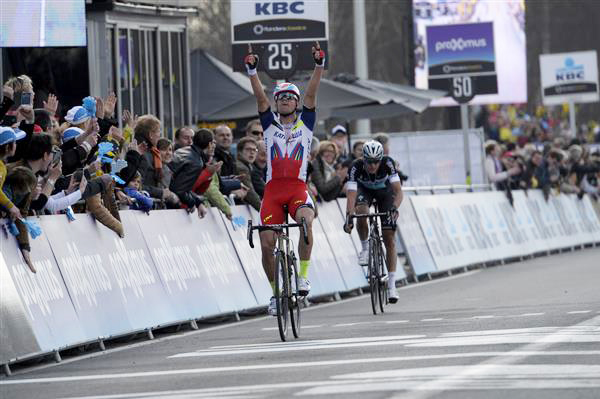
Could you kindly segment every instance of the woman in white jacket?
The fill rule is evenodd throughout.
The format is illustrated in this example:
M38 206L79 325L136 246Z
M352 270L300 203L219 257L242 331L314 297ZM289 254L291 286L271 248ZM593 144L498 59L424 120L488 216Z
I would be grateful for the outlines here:
M75 174L73 174L68 188L57 193L49 197L44 209L53 214L65 209L79 201L82 197L82 193L84 192L87 185L87 180L82 173L80 182L74 178Z
M498 183L501 183L509 179L509 177L519 174L521 171L519 167L515 166L505 171L504 172L500 158L500 154L501 150L499 145L494 141L489 141L485 147L486 157L484 166L489 183L494 183L494 187L498 189Z

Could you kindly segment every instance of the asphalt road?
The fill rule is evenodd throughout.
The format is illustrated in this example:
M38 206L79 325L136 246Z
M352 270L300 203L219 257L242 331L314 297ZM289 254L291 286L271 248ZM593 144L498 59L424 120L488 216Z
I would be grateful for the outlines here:
M399 304L389 306L385 315L372 316L368 295L312 307L303 312L303 328L301 340L280 343L274 317L266 317L179 334L94 356L90 356L5 378L0 379L0 398L277 398L294 396L318 398L600 398L600 249L587 249L478 271L401 288Z

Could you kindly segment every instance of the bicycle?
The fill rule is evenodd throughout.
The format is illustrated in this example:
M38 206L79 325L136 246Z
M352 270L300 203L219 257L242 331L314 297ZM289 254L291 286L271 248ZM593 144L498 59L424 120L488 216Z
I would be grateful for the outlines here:
M379 308L380 312L384 314L384 305L388 305L387 282L388 278L384 264L385 254L383 250L383 242L377 221L379 217L386 217L391 218L391 212L378 212L366 214L357 214L349 216L349 223L352 219L365 218L369 218L369 245L368 249L369 253L367 274L367 279L369 283L372 309L374 315L377 315L377 308Z
M275 273L274 277L275 287L275 294L277 301L277 317L279 334L282 341L286 341L288 333L288 317L292 328L293 336L299 339L301 318L300 316L301 304L303 297L300 296L298 289L298 282L297 259L293 249L293 243L289 236L289 228L294 227L300 227L301 229L304 241L308 244L308 237L306 221L303 217L300 223L287 223L287 207L285 209L285 217L286 223L262 226L252 226L252 220L248 220L247 238L251 247L254 248L252 233L254 229L259 231L268 230L274 230L278 231L276 246L274 253L275 257Z

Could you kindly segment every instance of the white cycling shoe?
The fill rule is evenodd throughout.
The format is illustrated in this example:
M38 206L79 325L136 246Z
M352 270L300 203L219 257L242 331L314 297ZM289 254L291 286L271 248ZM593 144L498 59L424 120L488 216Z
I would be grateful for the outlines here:
M359 258L359 265L363 266L367 266L368 265L369 257L368 249L366 250L362 250L359 255L358 260Z
M277 297L276 299L273 295L270 300L270 303L268 307L268 314L272 316L277 316Z
M395 286L388 286L387 290L388 298L388 302L392 304L394 304L398 302L399 296L397 290Z
M298 294L301 296L308 296L309 293L311 288L309 280L306 278L299 276L298 279Z

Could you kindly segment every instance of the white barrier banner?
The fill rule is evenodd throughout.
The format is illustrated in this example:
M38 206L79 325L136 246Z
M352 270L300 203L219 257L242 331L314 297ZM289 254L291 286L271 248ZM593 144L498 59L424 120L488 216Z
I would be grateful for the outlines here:
M330 294L337 292L343 292L346 288L343 278L337 265L335 257L327 240L327 238L319 223L315 221L313 224L313 243L310 266L308 272L308 278L311 284L311 289L310 296L316 296ZM297 251L299 240L303 239L299 228L294 228L290 230L290 236L294 244L295 251L299 262L300 258L298 251ZM290 223L293 219L289 218Z
M254 225L258 225L258 213L247 205L231 206L234 223L224 220L225 225L232 241L239 258L246 277L250 284L258 305L263 306L268 305L273 292L262 266L262 258L259 234L256 230L253 233L254 248L251 248L247 239L247 226L248 220L252 220Z
M41 223L42 219L31 217L27 219L37 222L42 227L42 234L35 239L29 238L31 248L30 257L37 271L35 274L31 272L22 257L14 236L2 237L1 252L28 319L33 329L39 348L43 351L47 351L73 343L86 341L91 337L81 328L79 319L60 271L54 257L53 250L50 246L48 239L52 232L47 230ZM2 303L6 300L2 291ZM63 216L65 222L67 218Z
M335 201L319 203L319 215L315 222L319 223L329 243L336 260L347 290L355 289L367 285L364 273L361 267L358 263L358 254L351 238L343 229L344 218L340 212L338 205Z
M514 207L510 204L504 192L472 193L410 197L438 271L484 262L523 256L555 249L565 248L598 241L599 222L587 197L580 201L576 196L559 195L551 196L546 202L541 191L531 190L526 193L519 191L513 191Z
M414 272L417 276L436 271L435 261L433 260L411 202L409 196L405 192L405 196L399 208L398 229L399 234L402 238L405 253L408 257ZM399 266L398 270L402 269Z
M247 280L240 286L235 285L239 276L245 278L235 251L218 214L210 211L204 219L200 220L196 213L189 214L181 210L168 210L159 212L151 212L148 217L138 217L138 222L167 292L173 299L177 307L186 309L187 318L204 317L249 308L256 306L256 301ZM223 294L235 289L235 295L225 295Z
M35 336L32 323L11 275L6 264L5 255L7 259L9 248L13 246L13 240L8 241L8 234L5 235L0 232L0 344L0 365L25 353L30 353L39 352L41 349ZM4 224L5 220L0 220L0 223Z

